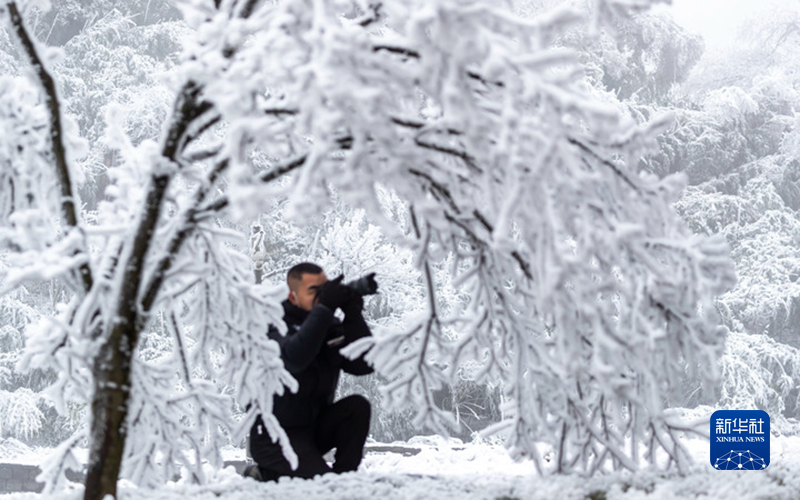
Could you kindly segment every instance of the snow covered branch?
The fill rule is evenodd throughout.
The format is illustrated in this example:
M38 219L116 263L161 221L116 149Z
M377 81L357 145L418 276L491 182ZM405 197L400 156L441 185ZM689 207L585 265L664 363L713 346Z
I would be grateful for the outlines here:
M215 167L210 173L205 183L197 189L192 205L186 209L182 220L162 256L158 261L150 281L145 284L141 304L142 309L146 314L151 311L164 282L166 275L172 266L186 240L197 226L197 214L201 211L201 207L209 192L214 188L219 176L223 174L229 163L226 159L217 163Z
M12 0L5 5L11 26L11 30L22 48L43 91L43 98L49 115L50 143L50 152L58 181L61 197L61 212L67 226L72 229L79 230L79 226L73 182L70 172L64 140L64 133L62 123L61 106L55 82L40 56L35 42L29 35L16 3ZM92 288L93 280L92 273L87 260L83 259L81 263L77 266L82 290L85 294ZM86 252L85 248L80 248L75 249L76 254L82 254Z

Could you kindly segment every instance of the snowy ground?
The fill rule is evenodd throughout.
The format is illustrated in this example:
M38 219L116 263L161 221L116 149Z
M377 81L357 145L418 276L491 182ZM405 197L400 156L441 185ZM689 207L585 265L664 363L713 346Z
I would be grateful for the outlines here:
M300 499L304 500L371 499L513 500L688 499L800 499L800 437L772 437L771 441L771 464L766 471L715 471L708 462L708 445L707 441L693 440L686 442L697 458L694 470L686 476L661 472L615 473L593 478L553 476L539 477L530 462L515 463L509 459L502 447L485 444L464 444L439 438L415 438L406 444L422 450L418 455L407 457L392 453L369 453L359 471L339 476L330 475L311 480L282 480L278 483L259 483L239 477L231 468L217 472L211 485L171 484L157 491L123 487L120 493L120 500L177 500L187 498L202 500ZM79 500L82 491L78 490L50 496L27 493L0 495L1 500Z

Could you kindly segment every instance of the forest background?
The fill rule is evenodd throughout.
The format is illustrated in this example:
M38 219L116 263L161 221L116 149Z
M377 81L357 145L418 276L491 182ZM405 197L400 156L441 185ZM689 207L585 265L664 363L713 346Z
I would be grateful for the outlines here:
M800 219L800 94L799 83L800 8L796 5L769 12L751 24L737 45L707 53L701 37L680 27L664 12L651 12L617 20L614 33L591 34L577 29L561 35L555 44L576 50L585 69L585 79L597 97L642 125L665 112L674 114L674 121L658 138L658 147L645 155L637 169L662 177L683 171L689 184L674 206L695 234L725 236L739 277L735 288L718 298L716 305L728 333L718 385L709 387L688 370L664 403L666 407L691 408L762 409L768 411L778 432L794 433L800 397L797 381L800 376ZM182 43L192 34L171 2L157 0L99 1L88 4L70 0L55 2L48 11L31 10L29 22L39 40L59 49L50 62L61 88L64 108L85 141L76 148L82 216L90 221L107 195L121 153L107 144L107 117L112 117L136 146L159 137L173 104L171 70L178 65ZM370 218L370 214L339 201L323 214L297 220L296 209L282 199L268 200L261 216L247 224L224 220L220 228L251 234L250 241L232 240L231 244L265 283L280 284L287 269L298 261L318 262L333 276L341 272L351 279L368 272L376 272L382 293L367 300L366 315L376 330L402 330L425 305L426 287L410 252L395 245ZM58 396L45 390L59 379L55 370L20 370L30 326L57 313L68 299L63 281L31 282L0 297L0 428L3 438L34 446L55 447L72 436L89 415L87 405L67 405L68 411L57 412ZM454 412L460 427L453 433L464 439L504 418L503 387L473 381L469 367L464 367L458 381L435 391L435 402L440 409ZM342 380L341 395L353 392L367 394L373 403L372 438L385 442L404 440L421 432L413 423L413 411L388 408L379 389L387 381L378 375ZM25 76L26 64L5 30L0 33L0 117L11 113L20 97L3 91ZM173 332L169 315L161 311L140 340L140 358L154 363L171 353ZM465 306L469 298L447 272L451 263L444 261L430 270L436 275L438 306L444 312ZM522 16L533 16L555 5L556 1L530 1L515 6ZM403 211L403 203L385 195L390 218ZM8 270L3 252L0 265Z

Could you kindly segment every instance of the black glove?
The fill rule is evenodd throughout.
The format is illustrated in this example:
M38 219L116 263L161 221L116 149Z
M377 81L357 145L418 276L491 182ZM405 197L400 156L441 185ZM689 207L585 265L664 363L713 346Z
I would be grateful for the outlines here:
M342 310L345 315L345 321L355 319L353 318L361 317L364 303L363 298L360 294L353 293L350 299L342 306Z
M333 310L344 305L351 297L352 293L350 289L342 284L343 276L342 274L333 280L329 280L318 289L316 296L317 302Z

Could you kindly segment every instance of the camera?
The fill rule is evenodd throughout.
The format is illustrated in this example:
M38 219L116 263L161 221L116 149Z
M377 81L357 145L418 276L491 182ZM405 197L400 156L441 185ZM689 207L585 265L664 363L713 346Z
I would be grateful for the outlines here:
M343 286L347 287L354 293L361 296L376 294L379 286L375 280L375 273L370 273L353 281L343 284Z

